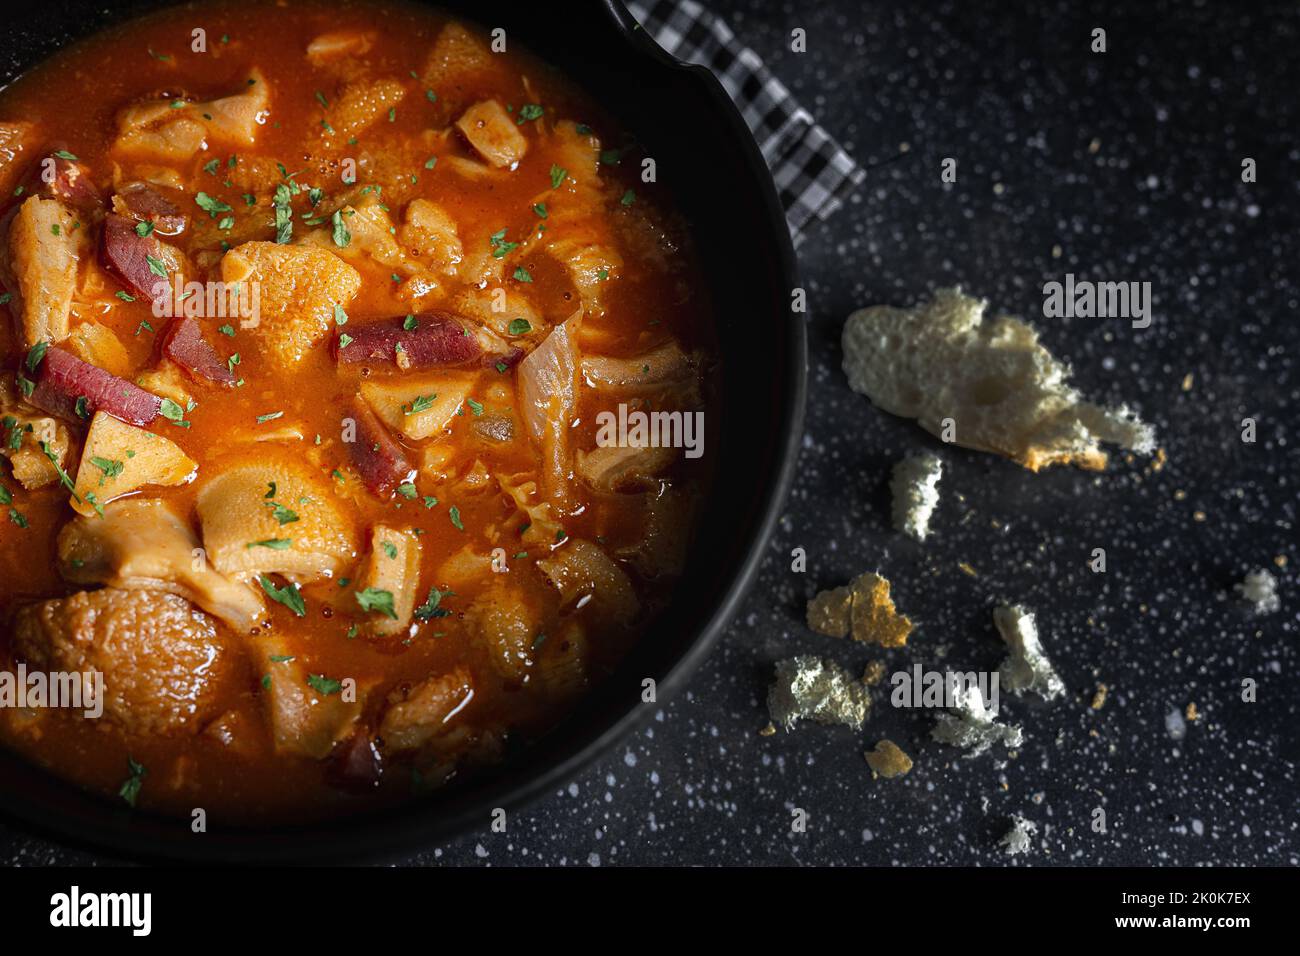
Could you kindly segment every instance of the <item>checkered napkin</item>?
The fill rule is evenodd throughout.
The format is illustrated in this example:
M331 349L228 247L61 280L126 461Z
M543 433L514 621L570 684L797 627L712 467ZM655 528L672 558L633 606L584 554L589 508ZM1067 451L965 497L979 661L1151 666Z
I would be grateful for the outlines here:
M681 60L706 66L717 76L749 126L772 173L795 245L799 244L807 231L839 209L847 195L864 179L864 171L793 97L753 50L743 45L722 21L693 0L625 0L631 13L665 50Z

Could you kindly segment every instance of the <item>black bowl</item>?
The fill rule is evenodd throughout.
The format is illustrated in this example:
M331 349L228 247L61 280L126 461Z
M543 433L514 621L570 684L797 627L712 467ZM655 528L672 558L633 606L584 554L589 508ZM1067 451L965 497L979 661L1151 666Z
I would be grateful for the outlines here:
M244 862L358 861L414 852L454 835L489 825L493 808L511 808L562 785L653 713L691 674L732 618L753 580L791 480L802 434L807 374L804 317L791 311L791 291L799 284L790 238L772 180L750 133L717 79L705 69L682 64L664 53L616 0L566 4L561 14L545 3L492 4L492 23L583 85L643 143L690 225L714 306L720 350L718 420L711 429L714 482L687 565L670 605L613 676L597 686L555 731L480 776L393 809L296 827L254 828L211 827L205 836L192 835L187 821L151 815L82 791L0 750L0 812L52 838L133 858ZM109 10L98 0L50 0L36 17L10 18L2 77L5 83L70 41L167 3L127 2ZM472 21L483 5L451 0L436 5ZM642 703L643 680L656 681L656 703Z

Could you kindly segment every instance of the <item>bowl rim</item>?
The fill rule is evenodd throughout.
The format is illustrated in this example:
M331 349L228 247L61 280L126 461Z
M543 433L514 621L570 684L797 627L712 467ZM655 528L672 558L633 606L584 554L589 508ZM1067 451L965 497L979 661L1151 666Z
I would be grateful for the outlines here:
M657 683L655 708L631 702L618 716L590 732L573 734L562 758L522 780L490 782L470 805L447 812L411 800L386 812L315 820L300 827L232 827L213 834L213 840L191 840L183 844L133 829L140 816L105 803L102 795L88 793L6 750L0 759L15 760L102 805L97 810L114 822L86 817L52 819L43 807L0 787L0 821L19 824L19 833L39 835L67 847L144 862L247 863L354 863L392 861L464 834L490 803L513 812L532 804L545 792L578 775L662 709L698 669L732 621L757 578L770 539L792 485L802 443L808 386L806 320L802 314L787 309L782 338L788 394L774 425L784 440L775 450L775 474L755 500L757 519L742 534L743 559L729 574L729 583L688 646L669 666ZM599 0L598 4L622 37L654 68L673 70L695 83L727 133L749 173L755 201L767 223L782 282L793 291L801 282L789 228L770 170L740 112L715 75L704 66L682 62L659 46L620 0ZM304 836L329 832L329 841L306 841ZM151 820L182 824L180 820L150 814Z

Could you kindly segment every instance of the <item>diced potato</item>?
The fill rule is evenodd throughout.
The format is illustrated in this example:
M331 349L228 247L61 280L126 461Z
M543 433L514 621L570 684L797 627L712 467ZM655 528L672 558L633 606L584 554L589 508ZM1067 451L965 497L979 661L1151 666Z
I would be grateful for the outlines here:
M43 341L56 344L66 338L69 330L69 313L75 289L80 251L79 231L72 230L77 217L58 200L32 196L23 202L10 226L7 245L6 282L14 297L11 307L20 318L24 349Z
M565 184L588 189L599 184L600 140L591 132L580 132L577 124L569 120L564 120L557 123L552 134L559 154L555 164L565 169L568 175Z
M329 108L326 114L330 127L322 127L322 135L345 142L350 138L360 134L399 105L405 95L405 89L399 81L389 78L376 80L360 80L347 84L338 98Z
M647 578L670 577L680 574L686 563L692 519L698 504L695 497L677 489L671 488L663 492L648 492L644 495L643 520L639 539L618 551L617 555Z
M594 618L599 625L628 625L639 611L639 602L631 582L624 571L596 545L580 539L568 540L556 553L537 561L537 566L560 593L563 602Z
M379 381L364 381L360 387L361 395L386 425L413 441L423 440L446 428L465 401L476 379L474 374L449 372L415 377L402 377Z
M472 105L456 122L456 126L475 150L491 165L498 168L511 167L523 158L527 150L527 140L519 130L514 120L496 100L486 100Z
M361 276L354 268L332 253L314 245L291 245L257 241L242 244L228 252L222 260L222 279L228 284L245 281L260 283L259 320L251 331L259 339L266 357L283 368L295 366L331 329L336 304L346 306L361 288Z
M337 576L352 564L356 551L356 534L349 517L343 510L329 485L288 453L260 446L257 460L235 464L221 470L198 491L196 503L205 548L214 568L225 574L243 575L284 574L302 582ZM288 545L268 544L288 540Z
M164 592L107 588L22 607L15 616L12 650L35 671L101 672L105 718L133 734L164 734L196 731L219 706L218 687L230 669L212 622L182 598Z
M96 515L96 507L148 485L174 486L186 483L194 476L197 466L174 442L141 428L126 424L104 412L96 412L86 438L76 478L72 507L83 515Z
M405 222L399 232L400 239L411 255L425 262L432 267L448 275L455 275L457 266L464 256L464 250L455 224L442 207L426 199L415 199L408 204L405 213Z
M421 80L427 88L439 89L454 79L464 83L466 73L489 69L493 64L491 51L466 28L456 23L449 23L441 31L426 61Z
M249 630L266 616L261 592L244 583L233 581L213 569L207 560L201 560L200 542L188 524L182 521L165 501L154 498L132 498L106 505L103 517L79 517L66 524L57 537L60 570L65 579L79 585L99 584L126 590L144 589L174 593L196 604L242 633Z
M369 631L380 636L389 636L406 632L410 626L415 605L420 578L421 543L418 536L411 531L394 529L382 524L374 527L371 536L371 551L357 579L358 591L385 592L391 596L394 617L379 611L371 611L368 621Z
M126 348L112 331L98 322L88 321L76 326L63 346L83 361L123 378L129 377L131 369L130 359Z
M466 612L465 620L475 638L485 651L492 666L500 676L513 680L521 680L533 665L533 651L539 632L541 613L533 598L523 589L502 581L494 581L477 597Z
M434 737L444 734L453 726L452 718L460 714L474 695L473 679L467 669L459 667L449 673L429 678L406 690L400 688L390 693L379 731L385 749L397 752L418 749Z

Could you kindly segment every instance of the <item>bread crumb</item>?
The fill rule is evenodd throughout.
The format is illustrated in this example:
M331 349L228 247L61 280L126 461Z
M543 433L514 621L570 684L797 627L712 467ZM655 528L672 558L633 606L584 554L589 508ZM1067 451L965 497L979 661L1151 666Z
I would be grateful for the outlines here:
M919 541L924 541L929 533L929 523L939 500L937 488L942 472L942 461L935 454L925 453L919 455L909 456L896 463L892 472L891 488L892 500L892 521L895 529Z
M1240 584L1235 585L1235 589L1240 595L1242 599L1252 605L1254 613L1261 615L1273 613L1280 609L1281 604L1277 589L1277 581L1273 574L1264 568L1248 573Z
M968 750L968 757L979 756L995 743L1001 743L1008 748L1019 747L1024 739L1021 727L997 723L991 711L985 707L979 687L972 685L960 685L956 687L953 712L939 714L931 734L935 740Z
M879 660L872 660L866 666L862 678L862 682L869 686L873 686L879 683L884 677L886 673L886 668L884 663Z
M904 751L891 741L887 739L882 739L876 745L873 751L865 753L865 759L875 775L889 779L905 775L909 772L913 765L913 761Z
M1014 693L1032 691L1048 701L1064 694L1064 685L1041 646L1034 614L1022 605L997 607L994 611L995 626L1011 653L1001 666L999 673L1001 683Z
M1167 454L1164 448L1162 447L1156 449L1151 465L1151 469L1156 472L1161 471L1167 462Z
M1196 703L1192 702L1187 705L1185 712L1185 718L1189 721L1195 721L1199 719L1199 713Z
M1185 375L1181 385L1182 391L1187 392L1193 388L1194 382L1194 374L1190 372Z
M963 561L958 563L958 568L972 578L979 576L976 571L968 562Z
M1038 830L1037 824L1019 815L1011 817L1011 827L1003 836L999 842L999 846L1003 847L1008 856L1028 853L1032 848L1032 837Z
M1028 323L1006 316L985 318L986 302L955 289L938 289L931 300L908 310L879 305L851 313L843 330L844 369L851 387L888 412L915 420L934 435L969 448L1003 454L1033 471L1062 462L1100 471L1108 461L1100 443L1108 442L1149 455L1155 449L1154 430L1126 407L1108 408L1086 402L1067 382L1070 370L1038 342L1038 333Z
M841 724L859 729L864 721L870 706L870 695L867 688L834 663L812 656L805 655L778 662L776 666L776 679L769 691L767 702L772 721L789 731L799 720L811 720L824 724Z
M760 736L765 736L765 737L774 735L777 731L776 726L770 722L758 732Z
M834 637L845 637L851 633L854 640L864 643L875 643L888 647L904 646L913 626L906 616L898 614L891 598L889 581L875 572L867 572L854 579L849 585L821 592L810 601L807 608L807 623L811 630Z
M1091 708L1094 710L1100 710L1104 707L1107 700L1109 688L1105 683L1099 684L1091 702Z

